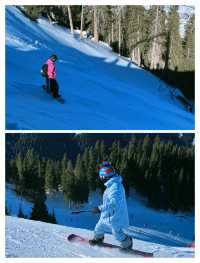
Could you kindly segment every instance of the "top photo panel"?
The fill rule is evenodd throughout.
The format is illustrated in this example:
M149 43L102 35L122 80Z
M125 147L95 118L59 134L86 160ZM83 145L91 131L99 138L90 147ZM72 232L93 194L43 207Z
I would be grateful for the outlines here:
M117 6L106 5L98 6L72 5L60 6L56 5L52 6L31 5L27 6L10 6L5 6L6 32L5 37L6 57L6 130L191 130L195 129L195 6L176 5L160 6L125 5Z

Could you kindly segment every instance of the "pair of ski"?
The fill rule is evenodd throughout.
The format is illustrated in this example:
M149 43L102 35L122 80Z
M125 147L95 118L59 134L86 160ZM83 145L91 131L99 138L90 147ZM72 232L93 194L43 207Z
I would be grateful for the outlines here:
M93 245L95 246L104 247L104 248L111 249L117 249L124 253L127 253L132 255L135 256L145 257L146 258L153 257L153 253L137 250L132 248L126 249L124 249L119 246L108 243L102 242L97 244ZM70 234L68 237L68 241L70 241L70 242L84 245L85 244L91 245L89 241L90 240L79 235L74 234Z

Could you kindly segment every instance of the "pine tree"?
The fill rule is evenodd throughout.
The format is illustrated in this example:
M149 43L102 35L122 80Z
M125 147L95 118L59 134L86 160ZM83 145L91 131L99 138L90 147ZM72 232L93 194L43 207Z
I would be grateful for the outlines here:
M24 182L23 184L24 180L24 172L23 161L21 153L18 153L16 157L16 163L15 161L17 170L20 186L21 184L23 187Z
M43 221L44 222L49 222L50 217L48 211L47 207L44 201L45 200L42 200L38 198L37 197L34 201L34 204L30 217L31 220Z
M128 149L128 159L129 159L133 158L134 152L135 154L136 147L137 139L135 135L132 135L130 142L129 140Z
M68 161L68 159L66 153L63 155L63 157L61 161L61 169L60 167L61 171L60 170L61 177L61 185L63 186L65 183L65 178L66 172Z
M184 46L184 50L185 66L186 66L185 70L188 71L194 71L195 69L195 27L194 29L195 23L195 15L193 14L188 21L185 27L185 31Z
M80 154L78 154L76 161L74 172L75 176L75 184L77 189L79 193L79 194L76 201L81 203L86 202L88 201L89 191L88 181L87 178L86 174L84 174L84 168L82 159Z
M160 139L159 135L157 135L154 140L153 142L153 146L152 151L150 157L150 168L151 166L154 170L155 169L159 161L159 151L160 143Z
M180 170L178 177L176 188L177 188L177 207L180 207L184 209L185 204L184 203L184 199L185 191L183 190L186 190L184 186L185 184L184 172L184 168L182 167Z
M149 135L148 133L144 138L143 141L142 148L142 152L143 152L146 159L148 159L152 148L151 145L152 144L151 141L152 140Z
M95 144L94 150L96 154L95 155L97 159L96 160L97 163L99 163L105 160L106 156L106 149L104 140L97 140Z
M76 202L77 196L79 194L77 188L76 184L75 177L72 164L70 160L69 160L67 164L67 168L63 176L62 187L65 197L67 200Z
M61 186L61 165L60 161L55 161L53 165L54 165L53 169L54 173L54 179L53 186L54 190L58 191L59 189L60 184Z
M168 41L169 49L169 55L168 53L169 61L169 68L174 71L181 71L184 63L183 62L183 54L182 41L179 30L180 24L180 19L178 11L179 6L172 5L170 8L168 16L168 24L167 26L169 34L169 43Z
M151 21L149 31L150 39L149 37L150 47L148 52L150 67L150 69L157 69L164 68L163 54L166 52L165 48L166 40L165 19L166 15L165 14L164 7L162 6L152 6L149 11L151 15Z
M6 182L9 182L17 184L19 183L19 174L18 169L16 164L16 160L13 159L9 161L8 159L6 162L7 163L8 163L6 171Z
M124 25L126 29L125 34L126 32L126 45L129 51L129 54L131 58L136 64L140 66L141 64L142 51L144 47L144 37L143 33L145 32L144 27L144 18L145 10L143 6L127 6L125 9L125 17L126 17L125 21L125 25Z
M89 149L89 154L88 171L87 173L88 183L91 190L96 190L96 189L98 185L98 181L97 166L97 158L95 149L91 146Z
M120 141L115 140L112 145L111 147L110 160L112 164L115 168L119 170L120 169L121 155Z
M6 201L5 210L5 215L10 215L11 213L9 208L8 207L7 203Z
M48 160L46 164L45 175L45 187L46 191L50 191L51 192L54 188L54 173L53 162L50 160Z
M38 185L38 162L39 158L37 154L34 151L32 147L30 148L28 148L24 156L23 164L24 170L24 185L26 194L30 195L28 194L31 189L35 189ZM31 193L30 194L31 195L32 195Z
M53 212L49 214L49 222L53 224L57 224L56 215L55 217L54 209Z
M105 6L101 6L100 19L100 33L102 37L102 39L106 41L110 45L112 45L112 42L114 42L114 34L113 30L114 26L114 18L113 7L109 5Z
M26 5L22 7L25 9L19 9L22 11L31 19L35 21L38 18L44 13L47 13L48 8L45 6L28 5L27 7Z
M23 212L22 209L21 205L18 212L18 217L21 218L26 218L26 217Z
M123 178L123 182L125 187L126 192L129 194L129 191L131 186L131 182L129 181L128 172L128 149L126 146L123 150L122 148L122 155L119 171L121 176L122 174Z

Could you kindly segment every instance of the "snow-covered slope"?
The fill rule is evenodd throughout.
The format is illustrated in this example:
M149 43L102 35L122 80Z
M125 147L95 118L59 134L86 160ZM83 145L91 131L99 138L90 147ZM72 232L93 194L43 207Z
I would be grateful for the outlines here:
M51 24L47 20L41 19L36 23L23 16L21 12L14 7L7 6L6 13L6 129L113 129L194 129L194 115L188 112L179 104L171 99L169 90L162 84L159 90L160 83L158 79L148 72L139 68L129 61L112 52L110 48L103 44L97 44L88 39L80 40L78 33L73 37L67 29ZM41 87L43 80L40 75L40 67L52 53L56 53L59 58L57 65L57 76L60 87L60 92L67 101L63 106L42 91Z
M175 256L181 256L181 254L176 254L176 251L185 251L183 255L186 256L193 256L194 252L193 250L187 250L186 247L192 242L194 234L194 217L192 214L167 212L165 211L158 211L145 206L145 202L141 198L136 192L132 190L127 200L130 222L129 233L134 239L134 247L138 249L143 249L143 247L148 251L152 251L157 252L156 248L159 248L162 252L161 254L156 253L156 256L172 256L171 254L175 253ZM89 198L88 203L83 204L79 207L75 208L64 201L64 197L62 193L56 193L47 196L47 200L46 202L49 212L55 211L54 212L58 224L67 226L67 229L75 228L74 233L78 233L83 234L77 229L84 229L84 235L86 232L86 236L91 236L94 228L100 216L89 213L72 214L72 211L77 210L87 210L102 203L102 198L98 191L91 192ZM30 217L33 204L21 197L17 196L12 185L7 185L6 194L6 203L11 215L16 216L20 208L27 217ZM108 235L111 239L110 242L114 243L115 241ZM8 223L6 227L10 227Z
M97 247L92 247L88 245L73 244L68 242L67 236L72 233L78 234L86 237L91 238L93 233L91 231L82 229L49 224L45 223L12 217L6 217L6 256L9 257L129 257L131 256L116 249L109 249ZM148 241L143 241L138 239L134 239L134 248L146 251L153 252L155 257L194 257L194 248L179 247L175 247L162 245ZM106 241L115 244L117 244L111 235L106 235ZM141 235L147 235L151 234L144 229L141 233ZM159 235L158 231L155 235Z

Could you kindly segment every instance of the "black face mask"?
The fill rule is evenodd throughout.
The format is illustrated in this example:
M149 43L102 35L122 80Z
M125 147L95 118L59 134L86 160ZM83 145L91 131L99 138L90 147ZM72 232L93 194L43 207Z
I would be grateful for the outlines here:
M112 178L110 177L102 177L104 176L100 177L100 181L103 183L105 183Z

